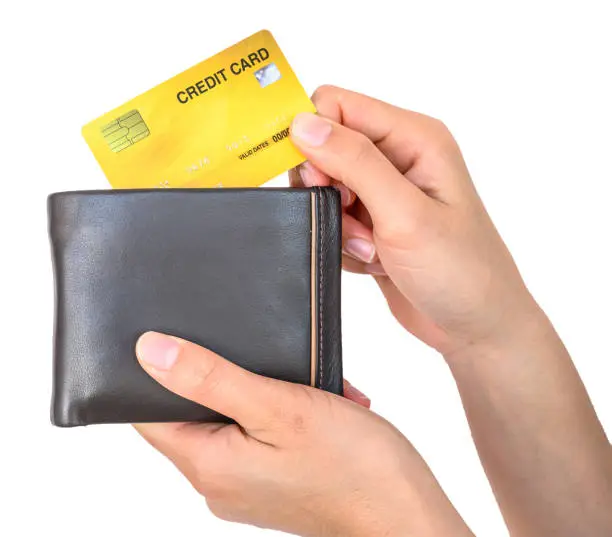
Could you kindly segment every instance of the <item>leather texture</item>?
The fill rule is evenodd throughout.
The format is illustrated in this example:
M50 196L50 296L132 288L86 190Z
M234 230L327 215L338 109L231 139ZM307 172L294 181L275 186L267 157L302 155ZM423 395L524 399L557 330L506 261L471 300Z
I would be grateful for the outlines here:
M102 423L189 421L226 421L225 417L168 391L145 373L135 359L134 348L139 335L152 329L182 337L211 349L252 372L291 382L311 384L312 340L316 340L315 386L334 393L342 394L342 367L340 321L341 217L339 194L332 188L298 189L180 189L84 191L52 194L47 201L55 283L54 369L51 421L63 427ZM317 326L314 338L310 327ZM312 294L314 280L317 292Z
M342 367L340 306L341 298L340 294L341 242L341 206L338 192L332 188L315 188L317 208L318 244L318 318L320 326L318 348L319 360L318 377L316 381L316 387L335 393L342 393L343 378ZM337 304L337 307L325 306L329 304Z

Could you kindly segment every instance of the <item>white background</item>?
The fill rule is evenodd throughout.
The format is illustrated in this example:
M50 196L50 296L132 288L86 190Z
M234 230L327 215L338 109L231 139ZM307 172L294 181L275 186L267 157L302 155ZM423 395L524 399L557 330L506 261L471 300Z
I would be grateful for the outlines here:
M343 2L109 1L3 2L0 8L0 220L2 232L1 292L0 485L0 535L61 535L65 537L143 535L262 535L264 531L216 521L185 480L127 426L102 426L60 431L49 424L53 286L46 226L46 194L57 190L107 188L106 180L81 137L80 126L164 80L262 28L270 28L309 93L324 82L344 86L443 119L457 137L482 196L515 257L533 293L551 317L570 350L609 435L612 431L611 357L610 340L612 193L612 84L610 76L612 41L606 2L384 2ZM453 502L478 536L504 536L506 532L474 450L452 378L440 357L397 327L372 281L346 274L343 283L343 322L346 377L372 397L374 409L397 425L423 454Z

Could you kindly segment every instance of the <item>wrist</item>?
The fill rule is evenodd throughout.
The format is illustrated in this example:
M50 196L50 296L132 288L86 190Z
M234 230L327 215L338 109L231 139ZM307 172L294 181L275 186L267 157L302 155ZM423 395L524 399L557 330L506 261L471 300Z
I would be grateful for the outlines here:
M547 345L558 338L548 318L533 298L529 296L517 307L510 311L506 311L499 323L498 329L482 337L466 338L456 344L447 352L443 353L443 357L452 370L454 366L467 361L486 360L491 357L518 353L527 348L532 352L536 348L542 345Z

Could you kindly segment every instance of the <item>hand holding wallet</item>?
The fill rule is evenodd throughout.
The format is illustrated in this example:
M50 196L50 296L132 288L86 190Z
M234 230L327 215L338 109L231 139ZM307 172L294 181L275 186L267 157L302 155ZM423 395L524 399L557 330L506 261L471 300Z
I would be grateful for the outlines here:
M294 189L262 189L172 190L116 190L57 193L49 197L48 208L56 293L52 422L63 427L101 423L192 421L224 421L225 417L164 389L140 368L133 351L140 334L152 330L175 335L204 346L255 373L282 380L309 385L338 394L342 393L342 369L340 323L341 214L339 196L334 188Z

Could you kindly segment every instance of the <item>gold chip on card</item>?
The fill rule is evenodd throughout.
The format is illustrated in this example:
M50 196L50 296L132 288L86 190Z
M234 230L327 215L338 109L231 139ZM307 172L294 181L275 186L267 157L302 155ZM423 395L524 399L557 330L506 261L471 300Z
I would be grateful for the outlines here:
M109 123L101 128L102 135L111 150L116 153L125 149L149 136L150 132L140 113L136 110L132 110Z

